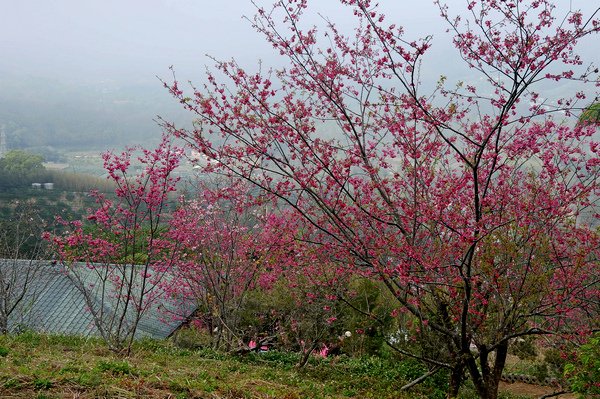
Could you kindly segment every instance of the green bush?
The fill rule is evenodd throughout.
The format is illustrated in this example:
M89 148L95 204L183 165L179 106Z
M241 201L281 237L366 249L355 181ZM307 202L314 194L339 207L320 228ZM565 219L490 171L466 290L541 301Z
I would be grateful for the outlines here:
M515 341L514 343L510 345L509 352L513 355L517 356L520 360L533 360L537 357L538 353L537 353L535 337L530 336Z
M577 352L577 361L574 363L568 363L565 367L564 371L573 392L578 393L581 397L592 398L600 398L600 333L598 333L586 344L581 346Z
M186 327L188 328L183 328L178 331L173 338L173 342L178 348L195 350L197 349L210 348L212 345L212 338L207 331L192 327Z
M554 378L562 378L563 374L564 368L567 362L565 358L562 355L560 350L555 348L550 348L545 351L544 356L544 362L548 367L549 377Z

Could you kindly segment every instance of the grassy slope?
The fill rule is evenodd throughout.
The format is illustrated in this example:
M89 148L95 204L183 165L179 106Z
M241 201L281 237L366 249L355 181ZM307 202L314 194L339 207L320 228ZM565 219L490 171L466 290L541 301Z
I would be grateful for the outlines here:
M248 355L243 357L226 355L207 350L193 351L180 349L167 342L146 341L138 343L131 358L121 358L108 351L101 342L95 339L38 335L27 333L17 336L0 336L0 398L162 398L250 398L255 399L278 398L288 399L321 398L392 398L399 399L444 397L443 392L435 386L443 384L444 377L440 375L410 391L400 394L398 390L408 379L417 377L423 371L413 362L390 363L376 358L351 359L344 357L329 359L313 359L305 369L299 371L294 367L298 360L298 355L275 352ZM466 392L465 399L474 397L472 393Z

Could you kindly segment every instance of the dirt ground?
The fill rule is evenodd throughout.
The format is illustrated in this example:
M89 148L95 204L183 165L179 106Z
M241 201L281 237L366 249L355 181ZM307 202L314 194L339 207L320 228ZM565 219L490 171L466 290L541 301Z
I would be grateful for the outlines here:
M509 383L501 382L500 385L500 391L507 392L518 395L528 396L532 398L538 398L544 395L550 394L557 391L558 388L528 384L518 382L510 384ZM576 399L577 397L573 394L561 394L552 398L565 399Z

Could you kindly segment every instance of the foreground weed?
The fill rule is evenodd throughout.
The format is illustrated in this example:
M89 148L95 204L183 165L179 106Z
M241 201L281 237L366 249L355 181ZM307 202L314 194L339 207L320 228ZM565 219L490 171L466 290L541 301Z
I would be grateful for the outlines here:
M100 360L97 364L97 370L104 372L110 372L116 375L135 375L136 373L135 369L126 361L118 361L104 360Z
M81 386L92 387L96 387L102 384L102 375L97 372L83 372L77 376L74 382Z
M42 390L42 389L46 390L52 388L53 384L49 379L43 378L37 378L33 381L33 385L34 389L38 390Z
M14 339L17 342L24 344L28 347L30 348L34 348L39 346L41 341L41 336L38 334L30 331L26 331L22 333L15 336Z
M3 383L3 388L7 389L16 388L20 388L22 385L22 383L18 380L14 378L10 378Z
M82 369L78 365L73 363L69 363L61 368L58 372L60 374L77 374L82 372Z

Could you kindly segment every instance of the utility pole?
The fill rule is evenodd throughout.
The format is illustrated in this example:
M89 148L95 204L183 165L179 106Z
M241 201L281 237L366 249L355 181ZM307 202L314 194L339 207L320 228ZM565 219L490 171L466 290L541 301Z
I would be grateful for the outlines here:
M6 138L6 127L4 124L0 126L0 158L4 157L7 151Z

